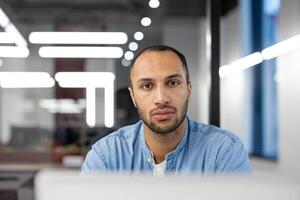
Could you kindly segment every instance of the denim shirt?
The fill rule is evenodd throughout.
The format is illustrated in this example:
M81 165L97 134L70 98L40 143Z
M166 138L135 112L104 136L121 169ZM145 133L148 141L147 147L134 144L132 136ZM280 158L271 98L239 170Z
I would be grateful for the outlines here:
M210 125L206 125L198 122L193 121L187 118L187 124L184 135L176 148L165 156L166 164L165 172L179 174L195 173L210 174L244 173L248 174L251 170L248 154L239 138L230 132ZM91 150L89 151L81 168L82 172L145 172L153 172L153 164L152 153L146 144L144 136L144 124L140 121L133 125L124 127L99 140L93 145Z

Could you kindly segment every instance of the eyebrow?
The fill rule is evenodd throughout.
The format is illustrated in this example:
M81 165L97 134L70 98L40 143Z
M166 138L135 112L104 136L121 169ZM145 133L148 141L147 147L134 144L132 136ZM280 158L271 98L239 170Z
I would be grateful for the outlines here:
M137 79L137 83L145 82L149 82L154 80L151 78L142 78L138 80Z
M182 78L184 77L180 74L173 74L175 75L171 75L166 78L167 79L178 78Z
M149 82L155 80L152 78L142 78L138 80L137 79L137 83L145 82ZM166 77L165 79L179 78L183 78L183 76L182 75L178 73L179 74L174 74Z

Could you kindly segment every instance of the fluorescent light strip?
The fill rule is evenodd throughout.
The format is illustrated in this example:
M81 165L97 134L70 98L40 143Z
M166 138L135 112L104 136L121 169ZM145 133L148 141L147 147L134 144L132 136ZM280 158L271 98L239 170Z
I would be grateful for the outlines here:
M262 55L265 60L268 60L277 57L281 55L297 49L300 49L300 35L296 35L296 36L290 38L267 48L262 51Z
M123 32L32 32L29 36L29 40L31 43L40 44L124 44L127 42L128 38L127 34Z
M3 88L49 88L54 86L55 82L50 76L48 73L44 72L0 72L0 86Z
M286 53L297 50L300 50L300 34L295 36L264 49L261 53L257 52L250 55L242 58L228 65L221 66L219 70L219 76L222 78L228 75L241 70L254 66L258 64L264 60L268 60L274 58L275 58Z
M105 126L111 128L114 124L114 83L115 75L110 72L59 72L55 74L55 78L58 82L60 87L67 88L86 88L86 122L90 127L94 127L96 123L95 106L95 96L96 88L104 88L105 93L104 96L104 106L105 110L104 113L104 117L105 121L104 122Z
M0 26L4 28L5 32L0 34L0 43L15 43L17 47L11 46L0 46L0 57L8 57L21 58L28 57L29 55L29 50L27 47L27 43L26 41L14 25L12 24L7 16L1 8L0 9Z
M48 112L53 113L60 113L77 114L82 113L82 112L85 107L85 106L83 107L80 102L76 103L76 101L72 99L43 99L39 101L39 106L42 108L46 109Z
M5 32L0 32L0 43L3 44L11 44L15 43L15 39L12 35Z
M4 28L9 25L10 21L9 19L2 9L0 7L0 26Z
M73 47L61 46L59 47L41 47L39 50L39 54L41 57L48 58L118 58L122 57L123 53L123 52L122 48L118 47Z
M114 84L108 84L105 88L105 92L104 96L105 96L104 102L105 106L104 105L105 113L105 117L104 122L105 126L109 128L113 127L114 123Z
M113 73L109 72L59 72L55 74L55 80L58 81L60 87L69 88L83 88L94 87L98 88L103 87L103 88L107 87L107 85L112 83L115 79L115 75Z
M10 34L11 35L15 38L15 42L17 46L23 47L27 47L27 43L26 41L21 34L13 24L10 24L6 27L5 28L6 33Z
M222 66L219 70L219 73L220 77L224 77L230 74L240 71L258 64L262 62L263 60L261 53L257 52L252 54L237 60L233 62L229 65Z
M0 46L0 57L4 57L21 58L25 58L29 56L29 51L27 47L5 46Z
M95 102L96 96L96 88L92 87L88 87L87 89L86 87L86 122L89 127L95 127L96 123L96 118L95 114L96 106L96 100Z
M73 107L75 108L48 108L47 111L53 114L59 113L62 114L81 114L82 112L82 110L77 109L79 108Z

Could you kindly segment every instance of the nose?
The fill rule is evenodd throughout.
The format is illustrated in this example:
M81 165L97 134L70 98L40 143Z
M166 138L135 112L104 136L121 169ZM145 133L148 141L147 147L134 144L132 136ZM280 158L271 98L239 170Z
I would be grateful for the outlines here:
M159 107L160 106L167 104L171 103L170 102L170 95L168 89L163 86L159 86L156 88L155 95L155 102L154 100L155 105Z

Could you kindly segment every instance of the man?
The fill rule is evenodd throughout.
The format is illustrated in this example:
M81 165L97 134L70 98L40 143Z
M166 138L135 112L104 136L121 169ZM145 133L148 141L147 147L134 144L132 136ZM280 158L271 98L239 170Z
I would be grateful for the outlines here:
M241 142L236 136L229 132L210 125L207 125L193 121L187 117L187 109L192 89L185 57L175 49L167 46L153 46L145 49L133 60L130 74L131 84L129 89L132 100L139 113L141 120L133 125L121 128L95 143L87 155L82 167L82 172L99 171L117 172L134 171L150 172L158 175L166 173L187 173L191 172L207 174L242 173L246 173L250 172L250 165L248 155Z

